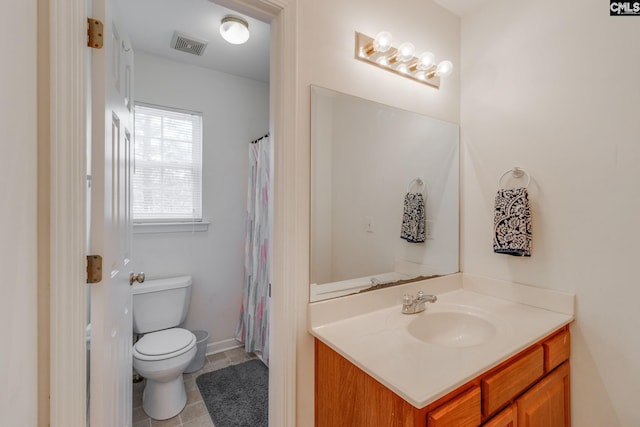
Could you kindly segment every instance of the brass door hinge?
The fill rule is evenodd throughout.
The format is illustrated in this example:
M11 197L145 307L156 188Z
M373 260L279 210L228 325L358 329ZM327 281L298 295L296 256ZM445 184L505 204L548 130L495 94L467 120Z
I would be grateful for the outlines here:
M87 255L87 283L99 283L102 279L102 257L99 255Z
M89 18L87 18L88 22L88 41L87 45L92 48L99 49L103 48L103 24L100 20Z

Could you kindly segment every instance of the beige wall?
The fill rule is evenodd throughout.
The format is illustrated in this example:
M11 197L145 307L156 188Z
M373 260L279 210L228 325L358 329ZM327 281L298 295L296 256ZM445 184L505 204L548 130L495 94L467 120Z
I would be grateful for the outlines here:
M3 425L11 426L15 425L34 426L37 421L37 290L36 191L37 165L36 148L37 144L36 75L36 33L28 23L36 24L36 0L26 0L6 5L0 17L0 39L20 42L5 44L0 72L0 190L1 205L0 214L0 269L2 276L0 283L0 340L2 347L0 354L0 410Z
M310 84L316 85L453 122L459 122L459 67L452 75L444 80L439 90L412 81L354 59L354 32L358 31L371 36L382 30L390 31L394 36L394 45L406 40L414 42L418 51L431 50L438 60L449 59L458 67L460 63L460 19L433 3L419 0L376 1L366 0L300 0L299 43L299 98L301 135L310 135ZM300 283L306 289L299 293L298 342L298 427L313 426L313 342L306 330L306 306L308 299L307 283ZM309 139L299 141L308 149Z
M640 193L640 146L638 124L640 109L640 47L640 17L609 17L605 2L593 0L517 2L498 0L462 19L462 86L461 101L462 151L462 271L577 293L577 321L573 327L572 390L574 426L640 426L640 414L637 408L640 386L639 283L634 267L638 260ZM497 180L503 172L518 164L532 174L533 254L526 260L492 253L492 212Z

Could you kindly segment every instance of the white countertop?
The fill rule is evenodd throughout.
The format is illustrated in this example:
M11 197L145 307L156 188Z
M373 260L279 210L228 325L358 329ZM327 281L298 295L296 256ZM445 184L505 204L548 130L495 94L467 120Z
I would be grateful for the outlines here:
M317 303L309 304L309 329L310 333L417 408L422 408L529 346L574 319L574 295L546 289L460 274L438 278ZM495 334L486 343L465 347L449 347L418 340L408 332L407 325L420 317L440 311L470 313L486 319L496 326ZM428 305L425 312L408 315L400 313L403 293L416 294L418 290L438 295L438 302Z

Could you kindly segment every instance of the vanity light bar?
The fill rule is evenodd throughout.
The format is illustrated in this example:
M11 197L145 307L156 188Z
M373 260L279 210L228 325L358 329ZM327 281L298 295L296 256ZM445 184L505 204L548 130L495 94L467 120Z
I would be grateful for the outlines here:
M433 54L427 52L415 57L413 53L414 46L410 43L403 43L396 48L391 45L391 35L387 32L382 32L376 35L376 39L355 31L355 58L410 79L436 88L440 88L440 78L451 74L454 65L449 61L443 61L436 65L433 61Z

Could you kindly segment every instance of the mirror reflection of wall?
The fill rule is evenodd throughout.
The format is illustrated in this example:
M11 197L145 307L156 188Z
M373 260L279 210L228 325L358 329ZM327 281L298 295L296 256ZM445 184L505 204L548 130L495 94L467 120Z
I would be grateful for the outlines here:
M459 271L458 254L459 229L458 210L459 164L459 126L455 124L322 88L311 86L312 139L311 302L365 290L375 283L386 283L423 276L451 274ZM425 200L427 231L426 241L419 243L411 243L400 238L405 196L408 191L422 193ZM410 185L414 179L421 179L425 186Z

